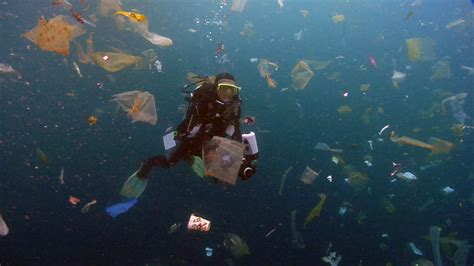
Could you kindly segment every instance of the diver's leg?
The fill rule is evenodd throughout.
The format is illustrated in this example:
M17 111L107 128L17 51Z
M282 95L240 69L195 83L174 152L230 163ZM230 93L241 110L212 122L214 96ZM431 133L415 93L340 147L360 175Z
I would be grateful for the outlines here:
M187 155L189 152L189 148L184 143L179 143L176 148L172 152L172 153L167 156L163 155L160 155L153 157L147 159L142 162L142 165L138 173L138 177L146 179L147 178L153 167L169 168L169 167L174 165L181 160L187 157Z

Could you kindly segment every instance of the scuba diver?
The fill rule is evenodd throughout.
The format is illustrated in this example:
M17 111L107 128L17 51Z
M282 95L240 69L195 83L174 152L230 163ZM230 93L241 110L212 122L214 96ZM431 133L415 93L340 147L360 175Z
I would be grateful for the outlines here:
M226 137L244 144L244 157L238 173L242 180L248 180L256 171L256 161L258 157L258 149L254 132L242 135L240 129L241 106L242 102L239 96L240 87L238 87L234 77L229 73L224 72L215 76L214 82L210 77L206 77L185 87L182 91L190 94L187 99L189 103L185 118L178 126L175 131L169 133L163 137L166 155L158 155L144 160L138 170L126 181L121 190L120 195L131 198L138 197L142 194L146 187L150 173L154 167L168 168L183 160L189 163L197 173L196 169L203 169L201 157L203 146L215 136ZM185 88L201 83L192 92L184 91Z

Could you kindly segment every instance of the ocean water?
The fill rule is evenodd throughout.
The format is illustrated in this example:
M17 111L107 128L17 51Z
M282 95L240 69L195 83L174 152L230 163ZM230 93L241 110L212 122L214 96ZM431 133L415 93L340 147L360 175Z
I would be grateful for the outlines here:
M73 8L97 26L82 25L87 32L71 41L69 57L43 50L22 35L34 28L41 15L48 19L61 14L72 18L69 10L53 6L49 0L4 0L0 5L0 63L12 65L16 72L0 74L0 213L10 229L9 234L0 238L0 265L329 265L321 260L332 251L343 257L339 265L408 265L419 258L435 261L429 236L432 225L441 228L441 258L445 265L456 265L451 261L458 247L474 243L474 139L472 118L467 118L461 126L452 111L461 109L470 117L474 116L473 75L460 66L474 67L473 39L474 11L471 1L333 0L286 0L281 8L276 0L249 0L243 12L231 12L232 1L183 0L173 1L147 0L141 1L121 0L122 10L144 13L147 17L150 31L173 39L173 46L158 47L131 30L119 31L112 15L103 17L98 13L99 0L69 0ZM255 116L256 125L242 125L242 132L256 132L260 152L257 172L250 180L226 187L202 180L183 162L170 169L154 169L146 190L132 209L114 219L106 214L105 207L124 200L119 193L121 186L145 158L164 153L162 137L167 128L175 126L184 118L179 106L186 103L181 92L188 72L211 76L224 71L232 73L241 87L242 116ZM96 64L81 64L77 55L77 44L84 46L92 32L95 51L118 51L136 56L151 48L164 67L161 73L152 64L141 69L130 67L111 74ZM131 90L149 91L156 98L158 125L130 121L112 100L112 95ZM296 91L292 86L291 70L301 60L333 60L326 68L317 71L304 90ZM433 137L453 143L454 149L434 156L430 150L394 142L388 137L392 131L398 136L405 136L425 142ZM430 38L434 43L434 57L424 61L409 60L406 38ZM251 254L236 259L223 243L225 233L235 233L248 244ZM250 58L266 59L279 65L271 76L279 85L271 89ZM211 221L211 232L189 232L185 227L192 212ZM304 249L292 243L290 215L296 209L296 226L305 242ZM303 229L307 215L320 200L321 192L327 196L320 215ZM321 173L311 185L304 184L299 177L307 166ZM448 62L451 74L439 79L432 78L438 61ZM393 163L401 164L400 172L412 172L418 180L407 181L392 175ZM344 151L339 154L314 149L318 141ZM407 75L396 89L391 79L394 69ZM442 104L442 100L460 93L468 93L463 99ZM96 198L97 202L85 215L80 210L83 205ZM407 246L411 241L424 253L418 256ZM281 177L290 166L290 171L280 193ZM335 24L331 17L343 13L344 21ZM167 233L173 223L182 223L175 233ZM340 106L348 106L352 111L346 114L337 112ZM364 183L353 178L358 173L368 176ZM80 204L71 205L69 196L80 198ZM96 125L87 124L90 115L97 117ZM360 84L371 84L367 93L360 90ZM474 264L472 249L465 265ZM60 169L64 167L64 185L59 181ZM465 20L452 27L445 26L458 19ZM441 192L447 186L455 190L449 194ZM214 250L212 256L206 256L206 246ZM445 238L451 234L463 244ZM376 60L377 67L370 64L369 56ZM342 206L348 207L345 214L338 213ZM74 62L80 69L82 77L75 71ZM225 53L228 62L218 62ZM225 50L215 52L221 42ZM337 154L340 164L332 162ZM378 134L386 124L389 128ZM38 155L40 149L47 158Z

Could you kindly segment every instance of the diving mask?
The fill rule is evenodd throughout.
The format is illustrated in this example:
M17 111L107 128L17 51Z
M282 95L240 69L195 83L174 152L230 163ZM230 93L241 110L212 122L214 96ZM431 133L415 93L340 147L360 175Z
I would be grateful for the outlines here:
M238 94L241 88L238 86L236 86L234 82L230 80L229 81L225 80L220 80L217 86L217 92L219 95L228 96L234 96Z

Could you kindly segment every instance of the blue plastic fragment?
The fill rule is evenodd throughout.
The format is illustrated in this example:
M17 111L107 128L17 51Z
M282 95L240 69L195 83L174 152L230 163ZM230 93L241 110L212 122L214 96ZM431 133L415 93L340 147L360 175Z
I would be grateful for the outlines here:
M108 215L109 215L114 218L119 215L126 212L137 203L137 199L135 198L130 198L130 199L124 202L118 203L108 207L105 209Z
M211 257L213 254L213 249L209 247L207 247L205 248L206 254L206 256Z

